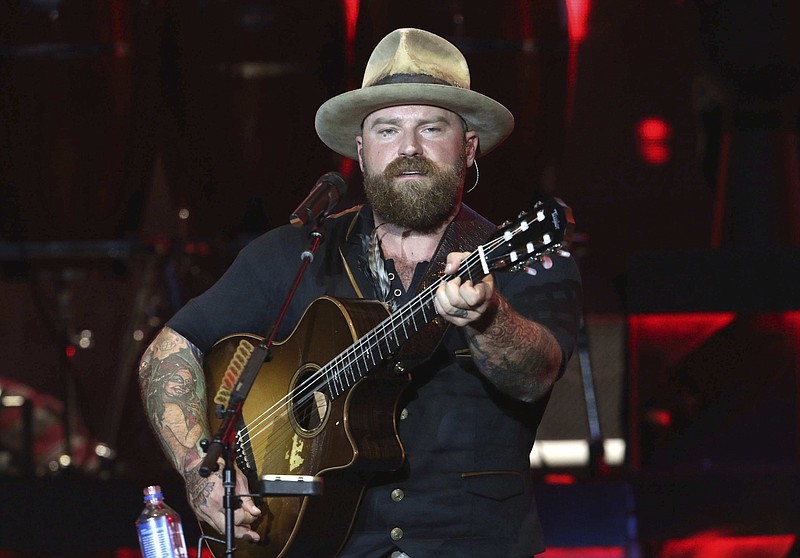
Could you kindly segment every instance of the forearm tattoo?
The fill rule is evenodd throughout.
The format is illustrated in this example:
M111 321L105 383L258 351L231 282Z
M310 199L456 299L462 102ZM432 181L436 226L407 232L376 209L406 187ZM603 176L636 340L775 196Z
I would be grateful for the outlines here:
M475 362L483 374L500 390L516 398L526 401L534 401L548 390L557 376L561 353L557 343L550 333L542 326L525 318L513 310L504 298L500 297L496 312L491 322L481 331L467 327L467 335Z

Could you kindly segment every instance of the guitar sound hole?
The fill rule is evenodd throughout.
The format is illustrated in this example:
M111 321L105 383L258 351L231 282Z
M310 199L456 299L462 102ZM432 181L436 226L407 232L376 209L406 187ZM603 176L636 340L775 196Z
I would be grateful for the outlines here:
M292 394L290 406L290 414L292 422L299 434L309 437L317 434L325 425L329 416L330 402L328 397L322 390L324 383L318 381L317 366L307 365L296 373L292 386Z

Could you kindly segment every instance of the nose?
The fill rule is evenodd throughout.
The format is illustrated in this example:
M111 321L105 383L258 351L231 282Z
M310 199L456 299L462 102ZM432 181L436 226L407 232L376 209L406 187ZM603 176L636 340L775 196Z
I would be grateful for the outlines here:
M422 147L418 135L414 132L409 132L404 135L403 140L401 144L400 155L406 157L412 157L420 155L422 152Z

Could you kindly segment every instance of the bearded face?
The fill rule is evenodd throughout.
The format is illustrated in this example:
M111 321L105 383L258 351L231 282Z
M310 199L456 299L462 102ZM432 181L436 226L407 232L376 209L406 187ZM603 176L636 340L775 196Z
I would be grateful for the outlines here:
M423 233L432 232L442 225L453 213L461 200L462 187L466 169L466 152L462 149L462 155L452 167L441 167L422 156L410 157L400 157L389 163L383 171L374 173L364 165L364 184L365 192L376 213L386 221L395 225ZM416 178L397 179L402 176L411 176Z

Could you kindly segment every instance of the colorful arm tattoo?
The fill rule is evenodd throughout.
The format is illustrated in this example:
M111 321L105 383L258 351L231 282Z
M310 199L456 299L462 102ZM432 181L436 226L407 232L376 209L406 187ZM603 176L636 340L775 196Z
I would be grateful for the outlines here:
M202 367L202 354L195 346L173 330L164 328L146 350L141 360L139 370L139 380L142 398L149 422L171 462L179 472L184 473L194 468L202 457L199 447L199 441L208 436L209 429L206 417L205 382Z

